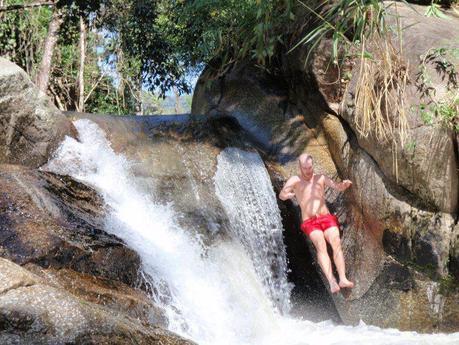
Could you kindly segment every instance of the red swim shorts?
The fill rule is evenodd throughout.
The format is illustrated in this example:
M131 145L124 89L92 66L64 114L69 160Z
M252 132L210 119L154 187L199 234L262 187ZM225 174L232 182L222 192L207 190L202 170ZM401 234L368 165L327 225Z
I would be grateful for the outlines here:
M336 216L332 214L326 214L322 215L314 216L305 220L301 225L301 230L309 236L311 232L315 230L319 230L324 231L331 227L335 226L339 228L339 224L338 220Z

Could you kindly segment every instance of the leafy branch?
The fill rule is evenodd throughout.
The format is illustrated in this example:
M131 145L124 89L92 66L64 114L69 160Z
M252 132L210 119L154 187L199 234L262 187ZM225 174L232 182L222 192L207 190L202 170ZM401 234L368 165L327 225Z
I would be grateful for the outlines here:
M419 105L419 110L422 120L427 124L433 124L435 120L439 120L445 126L454 130L459 133L459 95L458 72L455 65L451 60L459 57L459 48L440 47L435 49L431 48L421 58L419 69L416 80L418 90L425 101ZM447 80L447 92L441 99L437 99L436 90L433 84L432 77L429 72L428 67L429 64L433 66L435 70L442 78Z

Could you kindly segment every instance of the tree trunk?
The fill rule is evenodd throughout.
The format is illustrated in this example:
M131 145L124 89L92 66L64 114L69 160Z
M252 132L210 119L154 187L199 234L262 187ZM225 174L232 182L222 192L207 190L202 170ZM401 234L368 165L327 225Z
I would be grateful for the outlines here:
M59 95L51 84L50 86L50 90L54 97L55 103L56 104L57 104L59 110L64 111L66 111L67 110L65 106L61 100L59 96Z
M47 37L46 37L44 45L42 61L41 62L37 77L37 85L39 89L46 93L48 86L53 54L58 38L58 33L61 26L64 18L62 9L55 8L53 12L52 17L49 24Z
M144 112L143 98L142 91L142 78L140 75L139 80L139 105L140 115L145 115Z
M84 112L84 104L85 100L84 93L84 69L86 50L86 27L84 22L83 17L80 17L80 36L79 40L80 50L80 63L78 77L78 91L79 89L78 103L76 107L77 111Z
M175 97L175 113L178 114L179 114L181 109L180 108L180 98L178 90L174 85L173 90Z
M0 0L0 8L3 8L4 6L4 0ZM3 14L0 10L0 20L4 20L1 18L3 18Z

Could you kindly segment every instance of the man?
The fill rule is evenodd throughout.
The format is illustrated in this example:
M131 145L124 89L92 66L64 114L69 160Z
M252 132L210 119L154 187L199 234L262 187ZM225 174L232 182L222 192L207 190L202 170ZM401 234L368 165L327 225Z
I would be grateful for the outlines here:
M344 260L339 233L339 224L335 215L330 214L325 202L324 195L325 185L339 191L343 191L350 187L352 183L349 179L340 183L336 183L326 176L319 174L314 174L313 169L313 160L311 156L307 154L302 154L299 158L299 176L294 176L290 177L279 194L279 198L284 201L295 197L301 209L302 219L301 230L308 235L316 248L318 261L321 268L330 285L330 289L332 293L340 292L340 288L351 288L355 285L346 278ZM339 285L333 274L331 261L327 251L327 246L326 242L330 243L333 250L333 258L339 277Z

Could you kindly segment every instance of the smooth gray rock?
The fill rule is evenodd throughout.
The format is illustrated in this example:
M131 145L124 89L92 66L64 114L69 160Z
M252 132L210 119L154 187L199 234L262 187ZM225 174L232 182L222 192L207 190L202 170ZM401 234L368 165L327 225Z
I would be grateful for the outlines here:
M4 58L0 58L0 162L26 165L32 167L37 167L45 163L51 154L66 135L75 136L75 129L71 123L51 102L48 97L38 90L24 71L16 65Z

